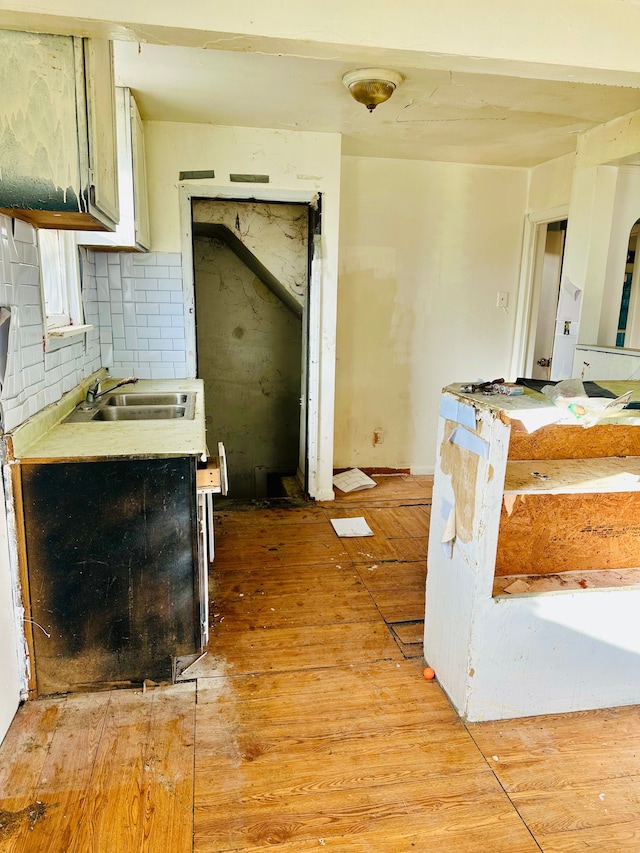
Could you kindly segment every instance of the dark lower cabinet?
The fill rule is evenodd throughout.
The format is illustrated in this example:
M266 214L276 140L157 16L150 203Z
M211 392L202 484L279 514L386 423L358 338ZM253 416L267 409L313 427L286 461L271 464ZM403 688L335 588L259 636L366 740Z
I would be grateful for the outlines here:
M173 458L21 465L23 503L37 690L39 695L94 689L122 684L171 679L173 657L194 654L200 647L195 459Z

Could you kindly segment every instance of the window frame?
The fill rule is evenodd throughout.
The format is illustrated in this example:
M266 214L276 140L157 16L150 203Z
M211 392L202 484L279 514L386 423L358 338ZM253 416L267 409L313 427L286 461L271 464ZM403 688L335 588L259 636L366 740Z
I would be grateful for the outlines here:
M84 323L84 316L79 253L75 231L48 229L38 229L38 245L41 293L45 339L49 337L67 337L85 333L94 327Z

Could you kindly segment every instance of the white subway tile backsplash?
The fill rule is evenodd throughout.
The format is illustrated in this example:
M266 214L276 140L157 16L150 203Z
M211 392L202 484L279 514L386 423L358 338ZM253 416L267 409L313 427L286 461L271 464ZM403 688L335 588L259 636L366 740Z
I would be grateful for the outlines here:
M111 320L111 325L112 333L114 338L124 338L125 334L125 324L124 315L113 314ZM132 325L128 328L134 328Z
M127 301L132 302L135 300L135 281L132 277L128 277L122 276L121 280L122 286L122 297L125 302Z
M139 253L133 254L133 264L134 268L139 267L151 265L153 266L157 265L157 253L151 252L146 253Z
M134 265L133 258L134 256L130 253L119 254L120 259L120 263L121 271L122 276L134 276Z
M110 285L108 277L104 276L96 276L97 288L97 298L99 302L110 302Z
M137 283L137 291L154 291L158 290L158 279L155 277L149 277L147 278L139 279Z
M169 302L165 303L159 303L159 313L163 315L169 315L173 317L179 317L182 323L183 321L183 306L176 303Z
M18 219L12 219L11 223L13 239L16 243L35 244L36 239L35 230L30 224Z
M39 286L39 267L31 264L21 263L17 265L17 276L13 276L13 283L18 286L25 285L30 285Z
M182 257L180 253L164 253L160 252L156 254L156 264L164 266L174 266L181 267L182 261Z
M149 340L149 344L150 350L166 350L173 349L172 340L170 339L154 338Z
M146 266L144 272L145 278L153 278L157 279L162 278L168 278L169 274L169 266L159 266Z
M111 315L110 304L107 302L98 302L98 312L99 322L101 326L106 326L110 325L111 321Z
M158 314L156 315L149 315L146 317L147 321L147 327L153 327L160 328L166 325L170 324L170 318L165 315Z
M95 252L95 259L94 257L96 276L97 278L108 275L108 253L99 252Z
M147 303L137 304L136 310L138 314L142 314L151 315L159 314L159 308L157 304Z
M124 323L129 326L136 326L137 322L136 318L137 316L136 307L134 304L125 302L123 305L123 311Z

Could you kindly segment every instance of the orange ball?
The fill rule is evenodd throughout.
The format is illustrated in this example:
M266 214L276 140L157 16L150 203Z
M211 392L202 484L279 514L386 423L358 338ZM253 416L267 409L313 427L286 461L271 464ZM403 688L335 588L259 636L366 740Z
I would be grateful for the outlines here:
M433 680L435 677L435 673L434 669L430 667L426 667L423 671L423 675L425 679L429 680Z

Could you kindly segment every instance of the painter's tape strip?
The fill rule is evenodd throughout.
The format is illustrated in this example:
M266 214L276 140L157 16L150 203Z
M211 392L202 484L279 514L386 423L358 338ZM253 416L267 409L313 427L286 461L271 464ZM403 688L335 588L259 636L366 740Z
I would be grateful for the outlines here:
M488 442L471 432L463 426L457 426L452 432L449 440L454 444L470 451L484 458L488 458L489 448Z
M476 413L473 407L465 403L460 402L449 396L443 395L440 402L440 415L446 419L463 425L472 429L476 429Z

